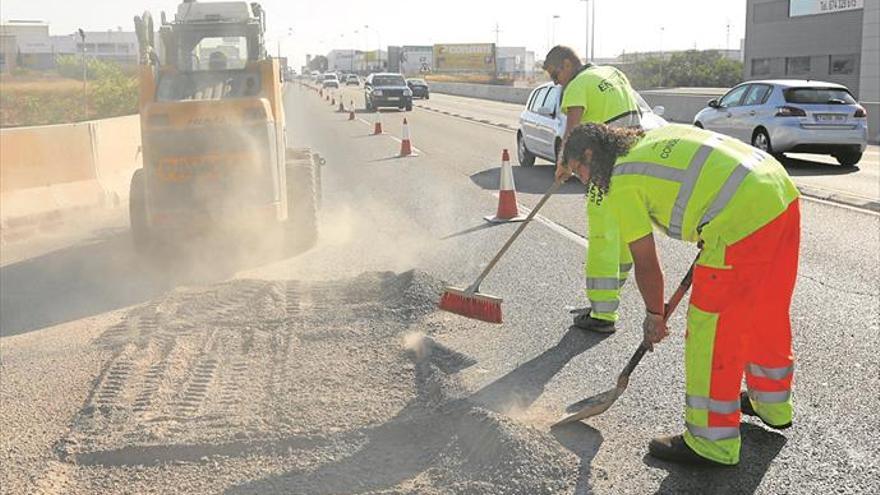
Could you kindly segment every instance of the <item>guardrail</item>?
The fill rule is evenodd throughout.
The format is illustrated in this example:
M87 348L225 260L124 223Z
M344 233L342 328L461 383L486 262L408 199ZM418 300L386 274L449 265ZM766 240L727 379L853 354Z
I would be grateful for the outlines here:
M115 208L127 202L130 179L134 171L141 166L139 115L70 124L4 129L0 129L0 227L6 235L12 229L59 221L64 215L90 208Z

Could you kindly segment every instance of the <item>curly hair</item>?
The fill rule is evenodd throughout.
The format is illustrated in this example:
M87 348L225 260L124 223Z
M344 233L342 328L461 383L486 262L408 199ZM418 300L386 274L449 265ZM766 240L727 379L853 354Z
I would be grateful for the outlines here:
M592 150L592 159L589 166L590 172L590 179L587 185L589 200L597 204L601 204L603 197L608 194L614 165L619 157L627 154L632 147L641 139L645 132L640 129L615 128L602 124L595 124L591 123L578 126L572 132L566 142L563 152L563 163L568 164L571 159L581 160L586 150Z

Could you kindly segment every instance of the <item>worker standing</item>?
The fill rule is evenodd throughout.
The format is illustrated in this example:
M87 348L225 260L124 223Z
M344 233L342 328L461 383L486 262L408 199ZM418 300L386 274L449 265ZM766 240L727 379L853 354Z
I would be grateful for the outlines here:
M770 427L784 429L792 425L791 385L793 374L790 309L797 274L800 236L799 194L781 164L768 154L728 137L689 126L673 125L645 132L591 124L575 128L565 145L564 160L591 193L594 202L602 203L618 223L620 234L632 254L636 281L645 303L647 312L643 325L645 343L652 347L667 335L664 313L664 282L654 242L653 227L658 226L671 238L702 244L688 312L685 351L686 387L686 431L681 435L654 439L649 446L650 455L669 461L700 464L735 465L740 461L740 413L757 416ZM745 373L748 392L739 391Z
M618 127L641 127L639 107L629 82L625 75L614 67L583 64L573 49L563 46L556 46L548 52L543 66L555 83L563 86L561 109L566 115L566 128L561 149L570 133L576 126L587 123L603 123ZM586 265L586 290L590 308L574 317L574 325L582 329L605 333L613 333L619 316L620 290L625 282L632 265L628 250L621 244L615 223L599 204L587 200L588 237L589 241ZM557 180L569 178L571 173L557 157Z

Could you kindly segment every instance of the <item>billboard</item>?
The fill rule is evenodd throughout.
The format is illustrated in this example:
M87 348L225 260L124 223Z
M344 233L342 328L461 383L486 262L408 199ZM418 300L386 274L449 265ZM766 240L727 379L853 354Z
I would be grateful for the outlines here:
M827 14L852 10L862 9L864 0L790 0L790 17L794 17L821 14Z
M433 46L433 55L434 69L438 72L469 72L494 73L496 68L495 46L492 42L483 44L439 44Z
M399 55L399 71L404 74L408 75L423 74L432 72L434 63L434 52L432 46L405 46L401 48Z

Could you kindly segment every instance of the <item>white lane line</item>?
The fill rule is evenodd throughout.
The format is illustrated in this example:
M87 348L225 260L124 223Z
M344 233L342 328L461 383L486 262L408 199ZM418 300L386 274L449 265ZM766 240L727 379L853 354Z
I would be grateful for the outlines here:
M388 137L398 142L398 143L402 143L402 139L399 138L391 134L384 132L384 122L383 124L383 132L381 135ZM356 119L369 127L374 127L375 122L369 122L362 118L359 117ZM426 154L421 150L413 145L412 148L414 155L421 155Z
M542 215L539 214L535 216L534 220L538 221L565 238L585 248L588 246L588 239L562 225L557 223ZM518 202L517 203L518 208L523 215L529 215L532 211L531 209ZM500 196L498 192L493 192L492 194L496 199L500 199Z

